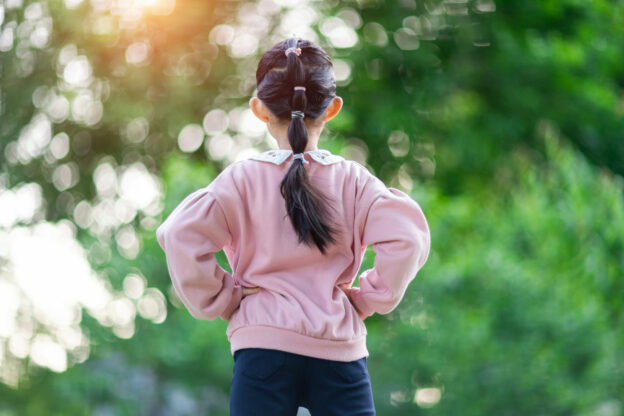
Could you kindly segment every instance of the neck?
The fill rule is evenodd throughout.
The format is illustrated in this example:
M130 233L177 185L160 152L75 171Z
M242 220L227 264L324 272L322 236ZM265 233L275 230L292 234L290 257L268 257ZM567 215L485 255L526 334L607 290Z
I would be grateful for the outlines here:
M318 139L314 140L308 140L307 146L304 150L304 153L305 152L313 150L318 150ZM283 138L282 140L278 140L278 145L279 149L285 149L292 150L292 149L287 139L284 142Z
M277 142L279 149L285 149L292 150L287 135L288 123L273 123L269 122L268 125L269 132L271 135ZM318 124L306 123L306 126L308 134L308 141L304 151L318 150L318 143L320 135L323 129L324 123Z

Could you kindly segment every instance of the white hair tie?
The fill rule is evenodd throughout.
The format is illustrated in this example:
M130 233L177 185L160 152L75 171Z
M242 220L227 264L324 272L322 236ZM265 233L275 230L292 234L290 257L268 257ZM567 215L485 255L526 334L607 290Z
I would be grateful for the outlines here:
M301 159L302 160L302 164L308 163L308 161L306 161L304 157L304 153L295 153L293 157L293 160L297 159Z

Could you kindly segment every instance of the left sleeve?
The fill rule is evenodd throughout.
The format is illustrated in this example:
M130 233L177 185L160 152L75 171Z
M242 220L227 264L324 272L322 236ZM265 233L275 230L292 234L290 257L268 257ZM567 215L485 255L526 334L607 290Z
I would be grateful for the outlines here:
M178 205L164 222L156 229L156 237L166 256L169 273L175 291L192 316L198 319L215 320L218 316L227 321L239 305L242 298L242 287L235 283L232 275L219 266L215 254L231 241L231 236L223 209L208 186L191 193Z
M364 271L359 277L359 287L353 287L351 291L351 299L360 316L365 318L375 313L386 314L392 311L402 299L409 284L428 259L431 242L429 226L420 205L404 192L394 188L388 188L379 180L375 178L369 184L367 193L373 197L364 196L363 201L367 201L359 211L355 222L364 229L361 240L363 247L372 244L375 254L374 267Z

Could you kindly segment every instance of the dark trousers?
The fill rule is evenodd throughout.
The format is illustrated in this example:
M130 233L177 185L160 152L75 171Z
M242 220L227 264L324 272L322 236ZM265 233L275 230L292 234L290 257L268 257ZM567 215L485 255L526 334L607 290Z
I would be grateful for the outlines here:
M246 348L235 351L233 373L230 396L230 416L295 416L299 406L307 408L313 416L374 416L375 412L370 379L367 368L367 361L366 357L350 362L345 362L321 359L272 349Z

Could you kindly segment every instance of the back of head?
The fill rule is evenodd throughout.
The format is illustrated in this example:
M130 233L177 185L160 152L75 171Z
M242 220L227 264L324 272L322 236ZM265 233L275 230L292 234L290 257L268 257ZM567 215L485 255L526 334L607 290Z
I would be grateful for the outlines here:
M308 143L308 131L303 118L314 120L313 125L322 121L322 116L336 95L336 87L331 59L323 49L312 42L292 37L275 45L263 55L259 62L256 74L258 89L257 96L263 103L278 119L289 122L287 134L293 153L303 153ZM299 241L309 245L313 242L321 252L325 254L325 245L336 242L334 235L339 231L328 224L328 198L311 184L306 172L303 159L293 158L292 164L281 182L280 191L286 202L286 208L292 224L299 237Z

